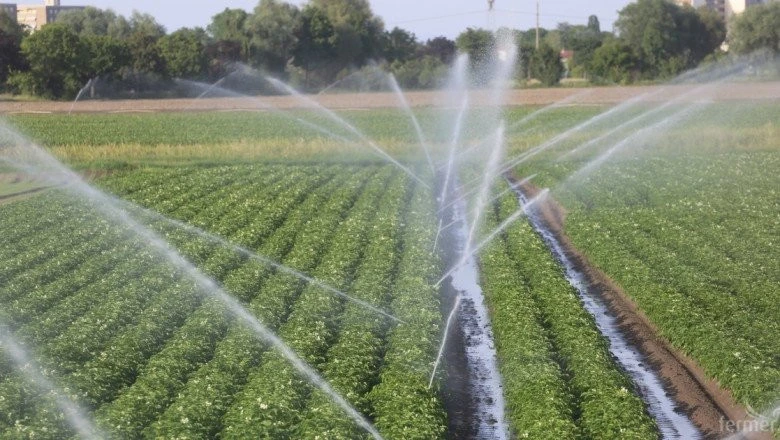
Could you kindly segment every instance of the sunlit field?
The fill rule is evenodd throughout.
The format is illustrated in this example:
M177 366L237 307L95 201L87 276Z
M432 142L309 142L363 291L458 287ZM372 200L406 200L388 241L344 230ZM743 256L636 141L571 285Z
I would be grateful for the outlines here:
M453 299L442 293L440 277L452 266L443 232L441 178L457 109L415 108L428 148L436 154L430 164L407 114L393 109L337 112L365 136L363 140L316 111L15 115L7 121L109 196L105 199L72 191L72 183L47 180L47 169L0 168L0 324L29 350L42 375L78 406L99 432L111 438L357 438L443 438L452 434L451 366L434 371ZM475 253L494 338L510 433L518 438L658 438L659 427L639 388L609 349L610 343L568 279L562 263L522 211L506 177L525 181L524 190L549 190L547 198L560 205L564 233L580 253L629 297L672 349L689 358L736 401L758 411L772 410L780 396L780 288L780 194L780 103L735 101L671 105L661 111L642 103L588 125L609 106L511 107L504 110L505 167L486 187L488 198L467 199L465 210L485 205L475 236L490 237ZM34 385L9 356L0 357L0 438L63 438L75 434L54 394ZM494 135L483 130L492 112L476 108L465 118L460 145L461 174L454 186L465 192L480 181ZM205 278L253 317L246 322L230 304L203 292ZM264 331L277 335L318 379L291 363ZM406 170L381 159L365 138L397 160ZM100 210L110 201L125 211Z

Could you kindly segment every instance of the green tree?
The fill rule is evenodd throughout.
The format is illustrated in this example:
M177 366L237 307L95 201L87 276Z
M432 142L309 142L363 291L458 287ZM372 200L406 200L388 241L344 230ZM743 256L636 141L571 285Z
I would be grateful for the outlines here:
M157 44L161 56L166 67L167 76L183 78L202 78L207 71L208 63L205 51L205 42L207 38L205 31L200 28L191 29L187 28L183 28L159 39Z
M631 3L619 12L619 17L615 25L619 32L619 36L634 50L636 56L641 62L641 68L646 76L672 76L685 69L694 67L702 60L717 49L723 40L725 28L723 24L715 21L706 22L712 17L702 18L703 13L688 6L681 7L666 0L639 0L635 3Z
M84 85L89 77L90 50L83 40L72 30L67 26L55 23L46 26L24 39L21 44L21 50L29 65L29 71L15 75L13 80L16 85L28 93L49 98L61 98L72 99Z
M311 86L311 73L316 69L322 68L324 64L333 60L336 49L335 42L336 36L334 28L328 17L322 9L312 5L308 5L303 10L296 25L294 32L296 39L296 44L293 50L293 64L303 69L305 76L305 85L307 89Z
M101 36L96 35L90 36L82 37L82 41L87 45L89 53L88 76L93 77L111 75L121 72L124 69L130 67L132 60L129 47L124 41L108 36Z
M151 15L134 12L130 20L131 33L127 39L127 43L129 48L132 60L131 68L137 73L143 72L154 73L164 75L166 71L164 60L160 52L160 48L157 43L165 34L165 28L156 21Z
M403 62L399 60L391 64L390 69L395 76L400 86L405 89L427 89L437 87L442 81L446 74L447 67L438 57L427 55L420 58L413 58Z
M443 64L448 65L452 63L456 53L456 46L455 42L445 37L442 36L427 40L421 50L424 56L425 55L434 57L440 60Z
M127 38L131 31L130 23L123 16L115 14L112 10L104 10L93 7L87 7L83 9L67 10L57 16L56 22L68 26L74 31L81 36L110 36L118 39Z
M747 54L759 50L764 49L775 55L780 54L780 3L774 2L755 6L746 10L742 15L735 18L731 25L731 33L729 39L730 49L739 54Z
M369 60L381 55L382 43L382 37L384 30L384 25L380 18L376 17L371 10L368 0L312 0L311 4L320 8L328 18L334 29L335 58L329 68L328 76L334 77L341 71L350 67L361 67Z
M242 9L232 9L226 8L224 11L212 17L212 20L207 29L210 34L216 42L225 42L234 43L231 45L222 45L223 47L232 46L238 46L241 51L241 60L248 61L250 46L250 34L247 29L248 13Z
M492 61L495 44L495 38L492 32L482 29L467 28L467 30L461 33L455 40L456 47L462 52L468 54L471 63L474 67L487 65Z
M0 10L0 89L2 89L10 73L15 70L21 70L24 66L24 59L22 55L21 45L24 35L24 29L16 22L15 18L10 17L4 11Z
M602 33L601 32L600 21L596 15L591 15L588 20L587 29L592 32L598 34Z
M166 34L166 30L164 26L158 23L154 17L148 14L144 14L136 11L131 15L130 22L130 29L131 33L151 36L157 39L161 38Z
M531 68L531 75L540 81L544 86L553 86L558 84L565 70L560 58L559 52L550 46L543 43L532 55Z
M622 40L615 38L611 38L595 51L593 58L590 64L590 71L597 77L610 82L621 84L625 84L631 82L637 74L639 61L636 58L634 51Z
M567 23L560 23L558 29L561 35L562 49L573 51L573 57L571 69L580 71L587 70L593 58L595 52L602 44L606 35L600 31L597 17L592 16L588 26L576 25L571 25Z
M400 28L396 27L391 31L384 34L382 53L385 59L389 62L399 61L403 62L415 57L420 47L414 34Z
M292 56L296 42L295 29L300 11L293 5L275 0L261 0L251 16L247 18L246 26L251 39L250 43L251 53L251 61L253 65L276 75L283 74L288 63Z

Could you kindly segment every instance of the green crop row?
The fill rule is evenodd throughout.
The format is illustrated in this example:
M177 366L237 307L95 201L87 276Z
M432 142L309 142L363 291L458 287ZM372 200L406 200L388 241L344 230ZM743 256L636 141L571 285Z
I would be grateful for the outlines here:
M439 259L432 251L437 230L435 201L429 190L418 188L412 195L402 238L403 251L398 267L389 309L393 315L404 321L403 325L394 326L387 336L384 360L379 376L379 383L369 392L368 401L373 409L374 421L380 432L387 438L422 439L444 438L447 430L446 416L438 387L428 386L440 339L443 331L438 289L433 286L442 268Z
M275 352L265 357L251 374L246 386L226 414L222 438L268 437L275 438L294 436L302 408L309 389L307 384L282 356ZM355 215L343 224L319 267L313 273L317 278L340 290L348 290L363 257L366 245L371 245L369 231L383 231L382 224L375 224L376 207L381 205L380 212L389 207L397 208L396 194L393 190L385 191L385 186L392 188L404 180L402 175L389 182L384 179L376 179L369 183L366 194L355 206ZM343 300L314 286L309 286L299 296L286 323L280 327L279 334L302 359L314 367L318 367L338 331L339 317L343 308ZM384 192L388 197L379 197Z
M766 170L777 166L777 155L772 152L758 151L738 152L730 151L703 156L692 152L678 156L645 158L611 164L590 177L586 185L563 192L560 197L571 210L565 228L577 246L631 296L675 347L697 360L707 373L733 392L737 400L761 408L776 402L780 388L780 366L776 354L780 348L776 335L780 330L775 310L780 298L777 287L780 270L770 262L776 260L777 213L776 202L777 178L768 174Z
M482 260L488 302L495 315L493 322L501 370L507 382L507 404L513 429L519 435L552 438L583 436L589 438L657 438L657 430L632 384L610 356L607 343L596 327L594 320L584 308L575 290L564 276L563 270L528 222L520 220L507 229L501 242L494 244ZM517 211L519 204L517 198L510 194L501 199L496 206L496 216L487 226L494 226ZM544 408L550 411L547 417L539 413L539 398L545 399Z
M206 352L189 340L189 330L175 335L175 339L159 353L152 357L135 382L114 401L99 410L97 419L111 431L123 436L140 436L142 431L166 410L173 401L184 398L189 392L204 383L197 378L214 365L224 362L219 360L231 355L230 361L235 360L237 366L242 365L241 359L256 351L256 346L261 346L255 338L248 334L237 341L229 335L228 321L224 315L218 315L220 331L206 345ZM340 219L339 213L349 207L366 175L362 173L352 177L349 182L337 181L337 186L325 185L318 191L292 215L292 221L271 237L261 250L274 257L283 258L294 239L302 219L319 211L326 218ZM255 264L243 271L239 269L231 274L242 273L247 281L242 281L240 276L228 274L225 287L236 287L239 298L249 302L250 309L273 329L273 319L283 312L289 300L273 289L273 279L260 288L259 284L270 272L267 267L259 267ZM185 326L197 331L206 331L213 323L201 321L198 314L208 313L208 304L205 311L198 311L187 320ZM274 315L258 313L257 303L272 310L272 305L278 305ZM315 237L319 243L327 234L328 228L324 227ZM297 284L297 280L285 279L284 289ZM193 362L178 362L176 357L183 354ZM212 399L214 409L219 410L221 401ZM149 408L148 402L157 402L157 406ZM322 207L318 206L325 200L329 201ZM314 243L309 242L309 251ZM215 386L225 382L214 382Z

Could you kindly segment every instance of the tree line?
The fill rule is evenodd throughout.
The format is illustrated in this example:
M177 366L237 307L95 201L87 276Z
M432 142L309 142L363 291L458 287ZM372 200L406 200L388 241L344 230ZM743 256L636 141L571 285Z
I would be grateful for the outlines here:
M183 28L170 33L151 16L135 12L129 18L93 7L61 13L55 21L32 34L0 11L0 90L58 99L72 99L92 77L119 82L136 91L148 87L150 77L163 82L177 78L212 82L244 65L288 81L312 92L362 69L378 69L394 73L403 88L431 88L439 86L457 52L469 53L472 69L481 69L492 60L497 40L508 36L516 41L520 50L517 81L523 84L537 82L551 87L565 76L584 78L597 83L625 83L670 78L708 59L724 56L721 46L726 40L731 53L747 53L763 47L776 54L780 51L780 4L776 2L751 8L728 25L712 10L680 6L668 0L639 0L620 10L615 33L602 31L597 17L591 16L586 25L559 24L556 29L540 29L538 47L536 32L502 29L497 32L468 28L453 41L443 36L420 42L412 33L397 27L387 31L381 19L374 15L367 0L311 0L301 8L278 0L261 0L251 13L240 9L226 9L213 17L207 28ZM561 53L570 54L562 63Z

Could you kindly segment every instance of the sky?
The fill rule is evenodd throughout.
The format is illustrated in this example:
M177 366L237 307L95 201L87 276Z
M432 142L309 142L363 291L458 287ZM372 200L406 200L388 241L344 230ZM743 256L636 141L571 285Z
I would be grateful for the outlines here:
M488 14L487 0L369 0L375 14L383 18L387 29L397 26L413 32L421 41L441 35L453 38L468 27L492 28L504 26L525 30L535 26L536 0L494 0L494 14ZM128 16L135 10L153 15L170 32L182 27L207 26L213 15L227 8L242 8L250 11L258 4L257 0L63 0L61 5L88 5L106 9ZM555 28L559 22L566 21L573 24L586 24L588 16L594 14L599 17L603 30L610 30L619 10L628 4L631 0L601 0L595 1L573 0L540 0L540 18L542 27ZM304 5L308 0L291 0L293 4ZM28 0L29 4L37 0Z

